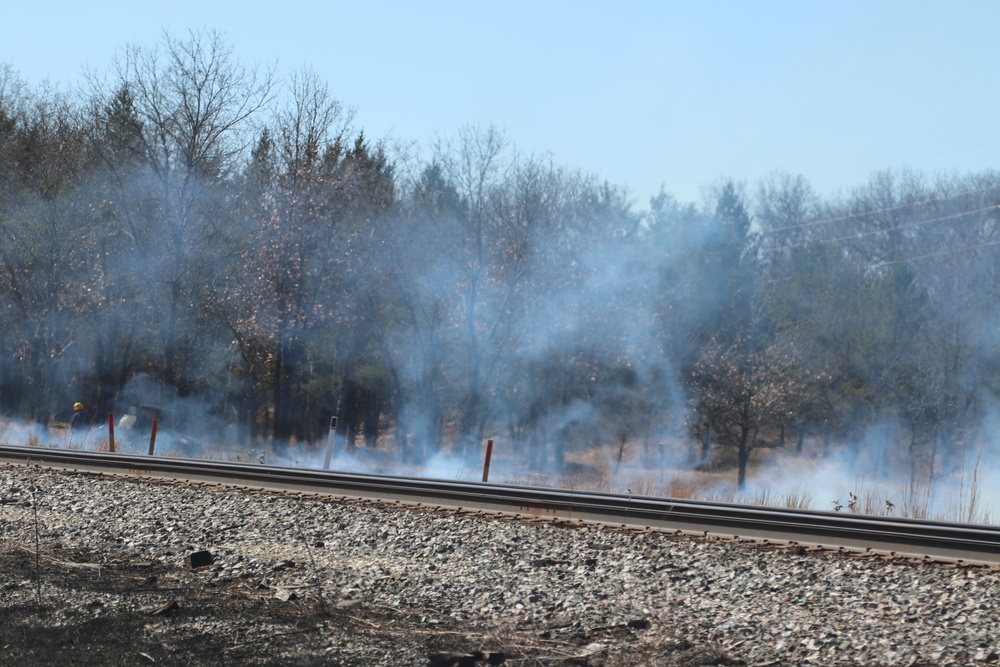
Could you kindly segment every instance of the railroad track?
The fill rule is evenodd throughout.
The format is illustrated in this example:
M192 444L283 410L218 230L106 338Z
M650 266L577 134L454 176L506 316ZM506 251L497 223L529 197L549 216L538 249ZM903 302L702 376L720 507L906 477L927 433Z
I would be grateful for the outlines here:
M744 505L558 489L304 469L54 449L0 446L0 463L19 465L33 464L53 468L141 478L192 481L226 485L456 509L471 510L650 529L692 535L725 537L763 542L892 554L908 557L976 564L1000 565L1000 527Z

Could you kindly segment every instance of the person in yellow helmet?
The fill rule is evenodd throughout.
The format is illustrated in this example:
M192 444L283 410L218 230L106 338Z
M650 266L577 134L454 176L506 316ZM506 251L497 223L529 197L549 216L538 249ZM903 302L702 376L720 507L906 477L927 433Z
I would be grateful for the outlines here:
M83 428L89 425L89 418L85 411L84 405L80 401L73 404L73 413L70 422L71 428L76 429Z

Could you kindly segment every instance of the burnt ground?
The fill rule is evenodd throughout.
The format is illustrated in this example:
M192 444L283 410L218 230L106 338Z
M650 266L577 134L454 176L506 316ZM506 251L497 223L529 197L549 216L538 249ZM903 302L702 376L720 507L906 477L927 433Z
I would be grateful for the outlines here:
M308 634L318 634L319 626L307 607L271 603L270 599L243 591L240 585L220 587L201 584L178 568L169 568L157 563L103 563L92 554L77 552L48 553L41 556L37 579L35 554L25 551L0 554L0 664L64 664L85 665L178 663L189 664L268 664L268 654L280 657L290 648L305 644Z
M744 664L712 649L669 640L650 643L649 627L617 627L591 630L569 627L536 627L479 628L425 624L418 613L376 607L359 600L329 604L307 590L279 592L243 579L220 582L193 568L159 562L108 562L95 552L54 550L39 554L20 548L0 551L0 665L143 665L166 664L203 665L416 665L476 667L482 665L588 665L608 667L623 665L731 665Z

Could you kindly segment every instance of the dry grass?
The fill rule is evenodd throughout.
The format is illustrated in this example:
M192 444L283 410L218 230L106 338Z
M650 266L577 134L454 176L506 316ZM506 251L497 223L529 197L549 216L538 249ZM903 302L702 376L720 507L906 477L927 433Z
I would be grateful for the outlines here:
M735 502L743 504L770 507L781 507L793 509L812 509L812 496L805 490L795 490L782 492L772 492L768 487L754 491L750 496L736 496Z
M758 480L750 491L737 490L733 468L719 465L695 470L665 465L668 460L685 460L685 446L661 444L644 451L640 446L627 446L620 461L616 459L617 448L597 448L569 453L563 475L530 470L525 458L504 449L501 442L495 450L489 482L559 488L798 509L809 509L906 518L924 518L989 525L996 518L991 511L993 492L984 503L981 461L978 457L971 469L957 471L949 476L938 474L932 481L927 471L914 470L908 483L897 483L881 478L870 479L859 475L839 492L826 491L827 497L819 497L815 487L762 486ZM16 423L0 418L0 443L12 438L33 447L46 446L106 452L110 449L106 429L70 430L66 424L50 427L48 437L19 431ZM827 461L808 448L801 455L785 450L757 450L751 460L748 479L810 479ZM388 439L376 450L358 448L359 463L385 473L440 476L477 481L482 478L482 466L470 461L449 472L401 468L395 464L394 440ZM198 457L222 461L303 465L311 456L281 459L265 449L197 448L194 452L182 451L168 439L157 442L157 455L168 457ZM148 450L148 436L125 431L115 435L119 452L143 454ZM295 447L290 447L286 457L294 454Z
M917 470L909 482L901 483L880 479L865 479L859 475L840 497L821 498L805 487L779 490L757 484L753 490L743 493L735 487L735 471L731 469L713 469L693 470L675 469L653 470L642 461L641 450L630 448L615 477L609 451L593 450L572 455L574 462L599 470L597 480L577 475L560 479L563 487L662 497L798 509L808 509L916 519L929 519L990 525L992 517L982 498L983 479L978 458L972 470L957 472L955 480L938 478L932 481L925 471ZM817 453L783 459L779 473L784 477L806 476L823 462ZM762 457L751 461L749 479L761 479L777 473L772 462ZM524 483L523 479L509 479L509 483Z

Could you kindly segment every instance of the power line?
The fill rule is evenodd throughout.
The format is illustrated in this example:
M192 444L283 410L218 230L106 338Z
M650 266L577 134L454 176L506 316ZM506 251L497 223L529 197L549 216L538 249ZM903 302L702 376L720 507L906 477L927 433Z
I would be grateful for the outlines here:
M961 197L989 191L994 191L998 189L997 184L977 189L961 191L952 195L901 204L896 206L848 214L841 216L806 222L762 231L763 236L781 232L861 218L884 213L888 213L916 207L938 204Z
M881 268L885 266L907 262L908 263L930 258L946 256L973 251L992 246L1000 245L1000 240L982 243L974 246L937 252L918 256L893 260L888 260L872 265L872 268Z
M871 269L878 269L897 264L909 263L932 258L941 257L980 250L988 247L1000 245L1000 240L977 244L974 246L969 246L962 248L947 250L911 257L902 258L893 260L887 260L870 265ZM768 285L792 281L792 277L785 277L781 278L772 278L765 281Z
M854 240L878 234L888 233L920 226L973 215L988 211L1000 209L1000 203L977 209L913 222L899 225L885 229L877 229L829 239L815 239L795 244L769 247L764 249L768 252L790 250L805 247L816 244L826 244Z

